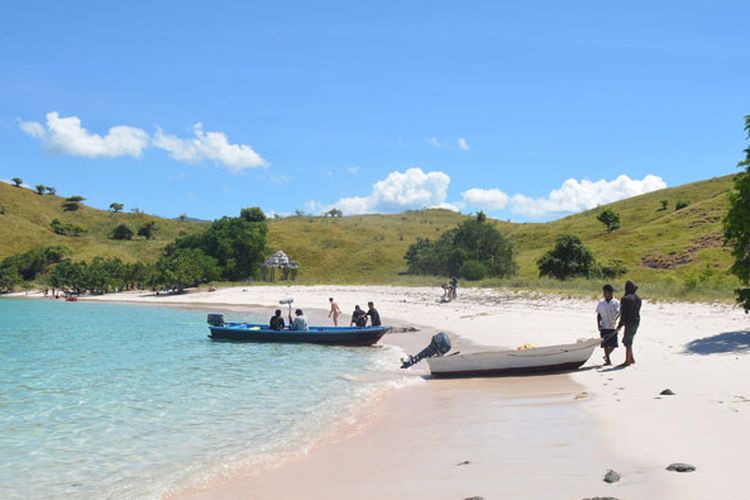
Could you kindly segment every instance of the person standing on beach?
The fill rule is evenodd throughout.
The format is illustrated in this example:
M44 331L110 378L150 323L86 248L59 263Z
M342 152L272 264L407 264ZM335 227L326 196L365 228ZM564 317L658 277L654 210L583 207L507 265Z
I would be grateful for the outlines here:
M334 326L338 326L338 319L341 313L341 311L337 303L335 302L333 297L329 298L330 305L330 309L328 317L333 319Z
M625 367L635 363L632 346L635 335L639 327L640 321L641 298L636 293L638 288L636 284L631 281L627 281L625 285L625 295L622 297L620 307L620 319L617 328L618 333L624 326L623 344L626 348L626 357L625 361L621 366Z
M366 318L368 317L370 318L371 326L381 326L381 320L378 311L374 308L374 304L371 300L368 304L368 310L366 313Z
M613 298L613 287L609 284L605 284L602 288L604 298L598 303L596 308L597 318L597 327L603 340L600 346L604 349L605 355L604 354L605 366L611 365L611 361L610 356L614 349L618 347L618 342L616 330L617 321L620 314L620 305L617 299Z

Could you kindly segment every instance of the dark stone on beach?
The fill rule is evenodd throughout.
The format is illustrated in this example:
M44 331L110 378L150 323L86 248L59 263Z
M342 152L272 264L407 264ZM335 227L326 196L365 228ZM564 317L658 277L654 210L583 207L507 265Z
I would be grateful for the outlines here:
M677 472L691 472L696 470L696 467L692 465L684 463L672 463L665 469L667 470Z
M610 469L611 470L608 470L603 479L603 481L610 484L618 482L621 478L619 474L615 471Z
M675 395L675 393L670 389L666 389L662 391L661 390L660 395Z
M460 462L456 465L458 466L467 465L471 463L470 461L466 460L461 462Z
M484 497L480 496L474 496L470 497L467 497L463 500L484 500Z
M598 497L588 497L581 500L619 500L618 498L614 497L606 496L608 497L602 497L596 496Z

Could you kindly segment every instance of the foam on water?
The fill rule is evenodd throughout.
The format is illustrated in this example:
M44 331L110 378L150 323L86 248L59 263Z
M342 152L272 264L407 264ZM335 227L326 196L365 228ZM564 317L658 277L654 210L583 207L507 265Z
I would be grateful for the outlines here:
M13 300L0 300L0 433L0 497L155 498L162 494L240 470L271 464L292 453L303 453L335 425L356 423L356 408L380 391L421 381L419 377L405 375L397 369L402 352L395 347L353 348L301 345L216 343L208 340L204 312L125 305ZM249 316L227 313L233 319L252 320Z

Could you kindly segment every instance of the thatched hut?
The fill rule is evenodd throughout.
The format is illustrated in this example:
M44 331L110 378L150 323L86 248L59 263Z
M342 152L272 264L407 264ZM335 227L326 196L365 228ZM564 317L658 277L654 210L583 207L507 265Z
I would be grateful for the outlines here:
M278 250L262 263L264 278L267 281L275 281L276 277L276 269L280 270L280 280L295 280L300 266L285 253L281 250Z

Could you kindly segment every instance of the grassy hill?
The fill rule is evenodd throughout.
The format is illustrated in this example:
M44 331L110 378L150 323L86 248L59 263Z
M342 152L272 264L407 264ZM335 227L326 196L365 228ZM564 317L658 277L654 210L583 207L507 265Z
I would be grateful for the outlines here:
M546 223L517 223L489 221L514 241L519 272L515 278L483 283L559 290L596 290L599 281L573 280L565 283L538 279L536 260L553 246L557 236L566 233L576 234L590 247L600 263L615 259L623 260L630 270L628 277L643 283L657 295L670 296L729 299L737 282L725 272L731 264L730 252L722 245L722 218L726 210L733 176L725 176L650 193L607 205L621 215L621 228L609 234L596 218L602 207ZM307 283L435 283L435 279L400 275L405 269L404 255L409 245L419 237L435 238L467 217L445 210L429 210L393 215L369 215L329 219L317 217L294 217L270 221L269 250L282 249L301 264L300 282ZM688 208L675 210L677 201L690 201ZM661 210L661 200L668 200L667 210Z
M127 262L139 260L155 261L165 245L181 234L195 233L205 227L205 223L171 220L140 213L115 213L84 206L73 212L66 212L62 210L63 197L48 195L41 196L26 188L19 188L0 182L0 203L5 213L0 216L0 259L12 254L19 253L38 246L67 245L73 252L73 257L78 260L88 260L96 256L108 256L117 257ZM126 224L135 232L139 226L150 221L156 222L155 240L148 240L138 236L128 241L112 240L108 238L113 228L122 223ZM84 229L85 233L79 237L62 236L54 233L50 227L53 218L68 224L73 224Z
M655 295L666 297L730 299L737 281L726 273L731 263L729 251L722 246L722 219L727 207L727 195L732 186L732 176L725 176L650 193L607 205L621 215L621 228L608 234L596 217L602 207L546 223L516 223L489 220L514 242L519 274L511 279L489 281L482 284L588 292L598 289L599 281L573 280L564 283L537 278L536 260L553 246L556 236L565 233L577 234L592 250L599 262L622 259L630 270L628 277L640 282ZM444 210L426 210L390 215L367 215L338 218L294 217L269 220L268 252L283 249L302 266L298 282L309 284L318 283L437 283L438 278L406 276L404 255L409 245L419 237L435 239L468 216ZM88 259L97 255L116 256L126 261L155 260L163 246L179 235L199 231L206 227L204 222L168 220L143 214L115 213L84 207L76 212L64 212L61 207L63 197L40 196L32 191L0 183L0 203L7 213L0 215L0 258L41 245L64 244L72 248L76 259ZM113 241L107 238L113 227L124 222L134 229L151 219L157 223L156 240ZM53 233L48 225L54 218L83 227L88 232L80 238L60 236ZM676 202L690 201L689 207L675 211ZM661 210L661 200L668 200L667 210Z

